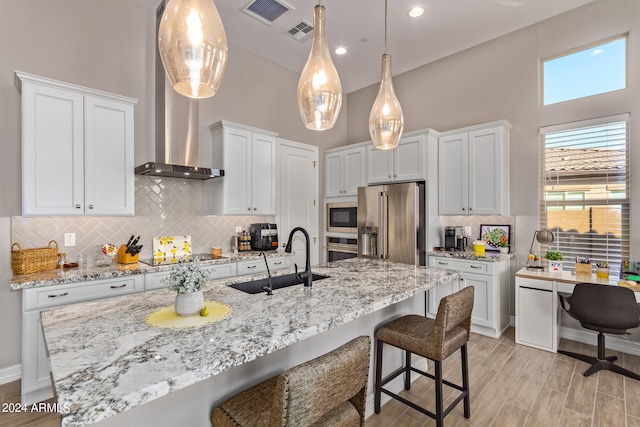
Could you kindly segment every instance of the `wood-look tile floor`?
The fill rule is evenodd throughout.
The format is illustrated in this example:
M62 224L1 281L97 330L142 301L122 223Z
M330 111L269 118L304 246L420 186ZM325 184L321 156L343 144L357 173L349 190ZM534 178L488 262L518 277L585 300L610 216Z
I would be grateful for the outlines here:
M468 345L471 399L471 418L464 419L461 403L445 418L445 426L496 426L514 427L521 426L567 426L640 427L640 382L604 370L587 378L582 375L589 365L566 356L515 344L514 329L510 327L503 337L495 339L473 334ZM365 427L435 427L435 422L422 414L392 399L383 406L380 414L374 414L366 420ZM48 427L59 426L60 418L56 413L0 413L0 427ZM412 385L411 390L401 392L417 403L430 409L434 409L433 381L420 377ZM20 401L20 381L0 385L0 403L16 403ZM460 383L460 358L458 352L444 362L444 378ZM620 365L640 373L640 357L607 350L607 355L618 355ZM596 347L563 339L560 345L562 349L596 355ZM444 387L445 406L453 399L455 390Z
M601 371L589 377L582 376L590 365L569 357L515 344L515 330L511 327L499 340L472 333L468 346L471 406L471 418L464 419L462 402L447 416L444 423L446 427L471 426L489 426L502 427L531 426L640 427L640 382L608 371ZM366 420L365 427L435 427L435 421L419 412L396 401L392 400L382 406L380 414L374 414ZM421 377L412 383L411 390L401 392L407 398L432 411L436 408L433 380ZM459 351L443 362L443 377L455 383L462 383ZM606 356L615 355L619 357L617 363L635 372L640 372L640 357L608 350ZM560 349L588 354L597 355L596 345L588 345L562 339ZM456 396L456 390L445 386L445 408ZM433 374L433 364L429 366Z

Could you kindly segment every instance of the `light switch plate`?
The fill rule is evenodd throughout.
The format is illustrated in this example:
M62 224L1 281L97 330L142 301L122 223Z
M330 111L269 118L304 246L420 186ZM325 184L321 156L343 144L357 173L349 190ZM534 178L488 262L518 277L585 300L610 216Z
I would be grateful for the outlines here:
M64 246L67 247L73 247L76 245L75 241L75 237L76 237L75 233L64 233Z

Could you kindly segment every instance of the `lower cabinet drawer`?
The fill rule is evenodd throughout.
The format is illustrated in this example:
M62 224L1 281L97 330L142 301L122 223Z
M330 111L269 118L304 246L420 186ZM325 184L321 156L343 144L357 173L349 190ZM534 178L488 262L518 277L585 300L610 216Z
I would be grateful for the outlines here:
M430 256L429 259L429 267L444 268L458 271L483 274L493 274L493 262L456 259L447 257Z
M252 261L242 261L237 263L237 276L259 273L267 271L265 263L263 259Z
M24 311L40 309L105 298L138 292L142 292L144 288L144 275L140 275L128 276L121 278L99 280L39 288L32 288L23 290L24 306Z
M279 257L277 258L268 258L268 262L270 270L278 270L285 269L290 267L290 258L288 257Z

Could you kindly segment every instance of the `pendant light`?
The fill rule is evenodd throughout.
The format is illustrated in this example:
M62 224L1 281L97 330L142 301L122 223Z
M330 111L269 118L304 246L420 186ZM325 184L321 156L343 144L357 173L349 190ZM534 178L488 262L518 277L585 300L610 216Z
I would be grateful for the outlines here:
M387 52L387 0L385 0L385 52L382 56L381 80L379 90L376 98L371 110L369 120L369 132L373 143L376 149L392 149L397 147L403 131L403 114L401 106L398 99L395 94L392 81L391 61L391 57Z
M330 129L334 126L340 111L342 100L342 90L339 77L330 55L327 42L325 28L325 8L319 3L314 8L314 34L310 54L300 76L297 93L299 110L304 124L308 129L320 131Z
M226 34L220 17L213 0L168 0L158 29L158 46L164 68L173 87L179 94L192 98L208 98L215 95L223 78L226 66L228 48Z

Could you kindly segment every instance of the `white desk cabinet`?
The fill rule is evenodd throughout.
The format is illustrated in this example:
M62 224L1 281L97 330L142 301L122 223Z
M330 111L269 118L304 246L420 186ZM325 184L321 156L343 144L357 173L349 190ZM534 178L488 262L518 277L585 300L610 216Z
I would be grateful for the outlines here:
M140 274L126 277L36 288L23 289L22 334L21 396L21 403L28 405L48 399L53 396L49 371L49 363L46 351L40 319L40 311L71 304L133 293L142 292L144 287L144 276Z
M425 175L426 161L425 152L426 148L425 143L425 137L422 135L415 135L402 138L397 147L391 150L377 150L371 143L367 147L367 181L368 185L375 184L395 182L414 181L425 180Z
M275 179L276 133L266 131L225 121L221 121L211 126L213 146L213 167L225 170L225 177L213 181L213 204L211 213L227 215L275 215Z
M439 167L439 215L509 215L509 132L511 125L505 120L448 132L441 134L438 145Z
M558 303L557 294L554 290L554 282L550 281L528 278L516 277L516 343L551 351L557 351L559 340L557 324L558 320Z
M49 215L97 215L122 216L134 214L134 106L137 100L23 73L15 72L22 96L22 214L26 216Z
M537 271L532 271L522 268L516 274L516 288L515 339L516 343L526 345L553 352L557 352L561 336L561 308L559 302L558 292L572 294L575 285L582 283L592 283L610 287L609 279L599 278L592 274L581 274L575 275L571 272L563 271L559 272ZM571 339L581 341L580 335L585 331L573 331L571 327L565 332L571 334ZM626 345L626 340L610 337L610 345L618 340L617 346L622 347ZM589 341L582 341L594 346L595 339L588 334ZM640 304L640 292L635 292L636 301Z
M342 148L330 151L324 154L325 170L325 197L334 197L357 196L357 188L366 185L365 174L365 148L360 143L357 147Z
M458 271L463 273L459 282L445 285L429 290L428 297L428 315L432 317L436 316L440 299L468 286L474 286L474 306L472 314L472 331L492 337L499 337L510 324L509 305L509 281L510 261L504 260L499 262L470 260L465 259L434 256L429 256L429 267L445 268Z

